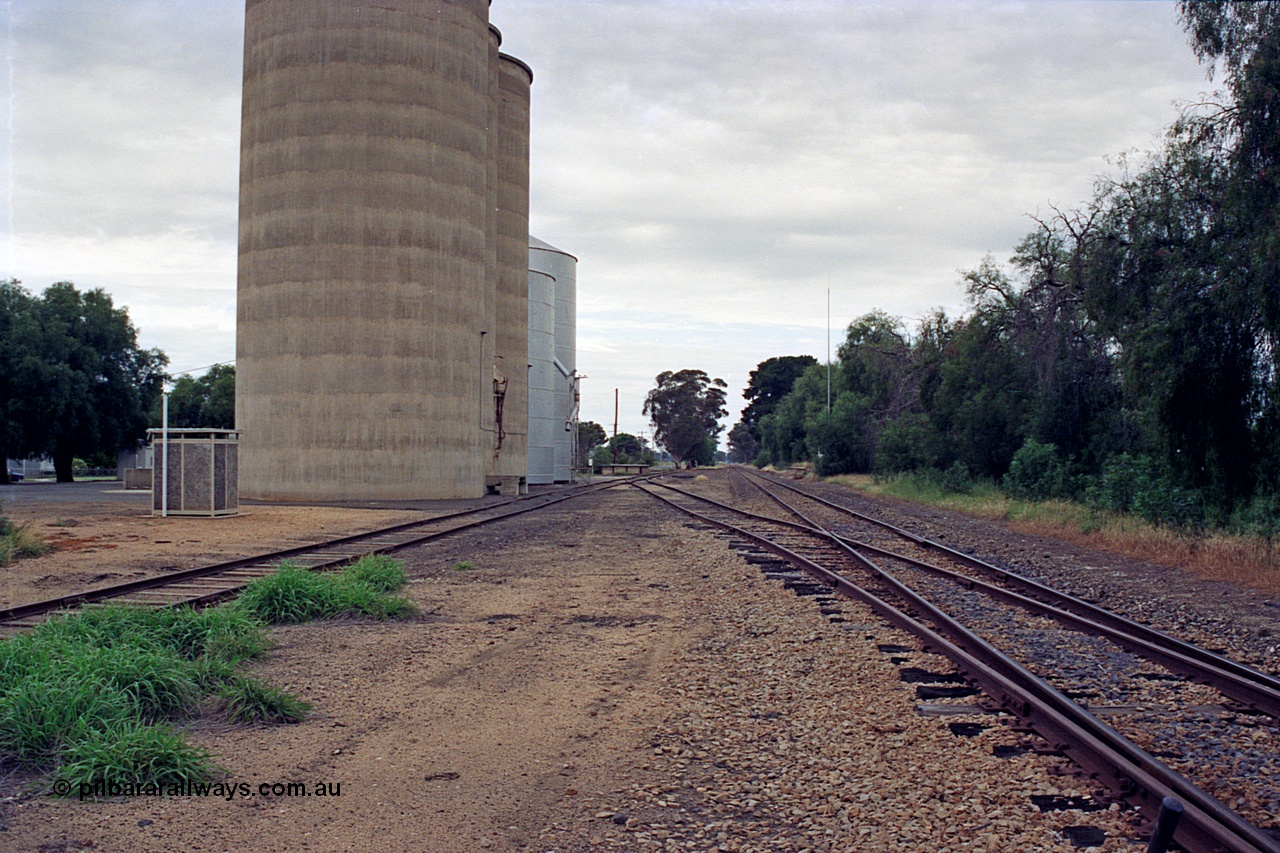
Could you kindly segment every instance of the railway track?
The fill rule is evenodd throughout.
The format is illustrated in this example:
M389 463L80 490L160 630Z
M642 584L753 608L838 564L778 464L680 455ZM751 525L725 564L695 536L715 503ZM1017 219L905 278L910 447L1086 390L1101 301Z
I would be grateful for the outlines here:
M950 658L960 674L990 697L990 707L1013 715L1021 726L1044 738L1043 750L1063 754L1117 799L1127 800L1153 821L1165 797L1177 799L1185 809L1177 840L1190 851L1280 851L1280 840L1254 823L1274 821L1264 805L1277 795L1273 789L1248 788L1247 819L1197 785L1207 768L1190 767L1194 781L1136 743L1133 721L1147 722L1162 715L1150 712L1151 692L1144 691L1140 702L1127 701L1119 685L1141 672L1176 706L1187 706L1185 684L1216 697L1189 708L1198 734L1212 728L1220 756L1237 749L1232 739L1245 731L1263 733L1263 751L1275 734L1276 680L1179 641L1057 598L1088 615L1044 602L1051 593L1029 587L1026 593L1004 588L832 530L833 521L816 518L815 507L796 508L804 492L779 496L772 481L759 487L791 517L765 516L666 485L643 490L704 523L728 532L741 546L769 552L827 587L868 604L887 621L918 636L927 649ZM1089 699L1102 699L1124 722L1125 734L1090 712ZM1103 692L1096 689L1105 665L1123 670ZM924 550L936 545L904 531L911 547ZM1081 654L1082 645L1109 646L1110 652ZM1186 738L1187 714L1171 729ZM1253 781L1232 776L1231 785L1246 789ZM1187 759L1164 748L1160 757ZM844 509L830 504L821 509L830 514ZM1174 760L1185 770L1195 762ZM1248 776L1250 763L1236 769Z
M768 487L781 488L836 513L884 529L922 553L913 556L846 535L839 538L861 553L897 562L981 592L1083 632L1102 635L1126 649L1181 676L1213 687L1237 703L1231 710L1263 714L1280 721L1280 678L1257 670L1229 658L1178 639L1096 605L947 546L775 480L740 474L758 486L764 495L788 511L793 511ZM973 574L947 568L921 558L929 552L994 580L988 583Z
M272 572L285 560L311 570L334 569L369 554L387 554L518 515L535 511L587 494L631 482L634 478L575 487L562 492L527 495L480 507L417 520L354 535L218 563L164 573L132 581L105 586L0 610L0 631L10 635L37 625L50 614L90 604L107 602L152 606L205 606L234 596L251 581Z

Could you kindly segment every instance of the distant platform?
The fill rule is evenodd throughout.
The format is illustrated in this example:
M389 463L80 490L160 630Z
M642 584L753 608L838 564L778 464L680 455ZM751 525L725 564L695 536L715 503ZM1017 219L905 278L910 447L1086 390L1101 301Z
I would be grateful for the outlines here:
M628 476L643 475L649 472L650 466L646 464L631 464L617 463L615 464L606 464L594 466L594 473L603 476Z

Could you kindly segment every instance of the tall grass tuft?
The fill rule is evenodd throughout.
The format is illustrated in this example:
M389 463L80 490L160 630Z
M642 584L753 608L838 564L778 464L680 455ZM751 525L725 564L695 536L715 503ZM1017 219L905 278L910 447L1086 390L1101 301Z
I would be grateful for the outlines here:
M237 606L261 620L270 624L297 623L334 616L364 616L376 619L402 618L413 613L413 606L406 598L387 595L404 584L404 575L400 562L382 557L365 557L337 575L314 572L283 562L276 572L250 583L237 600Z
M402 588L407 582L402 562L386 555L365 555L345 569L341 574L352 581L362 583L379 592L391 592Z
M258 658L271 646L264 625L249 614L229 608L213 608L197 611L190 608L150 608L134 606L109 605L89 608L52 617L39 629L42 636L56 636L69 641L110 648L117 645L148 646L170 650L186 660L195 660L207 655L235 660Z
M0 699L0 752L24 765L41 768L56 764L65 750L95 728L136 718L135 708L129 696L96 683L69 681L51 674L42 673L8 689Z

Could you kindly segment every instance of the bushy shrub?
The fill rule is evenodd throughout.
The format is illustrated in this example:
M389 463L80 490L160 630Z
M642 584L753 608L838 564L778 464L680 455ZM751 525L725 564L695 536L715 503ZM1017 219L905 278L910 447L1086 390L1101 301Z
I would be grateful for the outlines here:
M1109 459L1097 481L1086 490L1086 502L1092 509L1136 514L1150 522L1180 529L1197 529L1203 526L1205 518L1204 502L1198 492L1177 485L1166 471L1150 457L1122 454Z
M1012 497L1028 500L1044 500L1067 497L1067 470L1055 444L1040 443L1033 438L1028 438L1012 458L1009 470L1003 480L1004 489Z
M971 494L975 485L975 481L967 466L962 462L957 460L945 470L937 473L937 482L944 491L956 494Z
M1240 533L1271 538L1280 533L1280 494L1264 493L1255 495L1249 502L1236 508L1230 520L1231 529Z
M879 434L874 457L874 469L877 474L889 474L936 467L944 460L943 439L925 414L914 414L905 415L887 423Z

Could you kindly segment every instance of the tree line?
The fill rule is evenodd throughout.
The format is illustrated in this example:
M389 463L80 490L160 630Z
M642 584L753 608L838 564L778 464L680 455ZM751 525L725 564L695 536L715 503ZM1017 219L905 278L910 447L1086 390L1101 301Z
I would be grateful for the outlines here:
M1041 215L1004 265L989 256L961 274L970 310L957 319L938 310L912 323L876 310L851 322L831 366L804 355L769 359L752 372L745 394L750 404L729 436L733 458L773 464L812 461L822 473L934 471L959 486L976 477L1002 480L1013 492L1033 497L1079 497L1106 508L1139 512L1154 520L1182 526L1235 523L1271 531L1280 508L1280 48L1280 3L1185 3L1178 10L1194 51L1225 84L1217 103L1193 105L1169 128L1159 149L1121 162L1117 174L1101 178L1087 204Z

